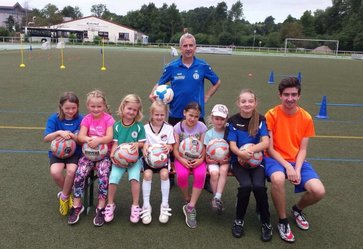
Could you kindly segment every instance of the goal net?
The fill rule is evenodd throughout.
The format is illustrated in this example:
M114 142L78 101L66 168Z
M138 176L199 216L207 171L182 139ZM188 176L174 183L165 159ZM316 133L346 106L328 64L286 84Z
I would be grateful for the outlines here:
M285 41L285 55L294 53L295 54L329 55L337 56L338 55L339 45L339 40L334 40L312 39L308 39L290 38L286 38Z

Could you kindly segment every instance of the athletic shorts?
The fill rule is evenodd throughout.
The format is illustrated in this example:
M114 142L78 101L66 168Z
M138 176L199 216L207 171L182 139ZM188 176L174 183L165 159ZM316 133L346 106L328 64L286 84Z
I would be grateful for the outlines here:
M220 165L218 164L207 164L208 172L217 171L218 173L220 169Z
M168 166L169 164L166 165L166 166L159 168L155 169L157 168L153 168L147 164L147 162L143 159L145 158L142 158L143 166L144 171L148 169L151 170L152 170L153 173L159 173L161 169L166 169L170 168Z
M113 164L112 163L112 168L111 173L109 179L109 183L112 184L119 184L123 175L127 170L128 174L128 179L129 181L133 180L140 181L140 172L142 169L142 160L140 157L139 160L131 166L130 166L127 168L122 168Z
M59 163L63 163L65 166L66 168L66 164L78 164L78 162L81 156L81 154L75 154L71 156L71 157L63 159L58 158L52 155L50 155L50 167L52 164Z
M306 191L305 187L304 187L306 183L307 182L312 179L319 179L318 175L312 166L309 162L305 161L302 166L301 169L301 181L299 185L295 185L295 193L298 193ZM273 173L278 172L283 172L286 176L286 170L280 163L273 159L266 156L265 161L265 173L267 178L270 179ZM294 167L295 167L295 163L294 162L290 162L290 164Z

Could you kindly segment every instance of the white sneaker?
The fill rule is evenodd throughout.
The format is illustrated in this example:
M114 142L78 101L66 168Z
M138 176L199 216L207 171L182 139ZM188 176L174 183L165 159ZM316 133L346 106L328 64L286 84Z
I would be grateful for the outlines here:
M170 206L165 206L165 208L162 204L160 207L160 214L159 219L160 223L167 223L169 219L169 218L172 214L170 213L171 209L171 208L168 207Z
M147 207L143 207L141 213L140 213L143 224L150 224L152 220L152 218L151 214L152 210L151 206Z

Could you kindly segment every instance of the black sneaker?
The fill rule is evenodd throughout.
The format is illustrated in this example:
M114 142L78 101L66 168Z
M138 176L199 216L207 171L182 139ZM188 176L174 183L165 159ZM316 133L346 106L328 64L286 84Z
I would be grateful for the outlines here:
M269 223L265 223L261 225L263 226L262 227L261 240L265 242L270 241L272 238L272 225Z
M102 209L96 208L96 214L93 220L93 224L98 227L103 226L104 222L105 222L104 217L104 213L105 209L103 207Z
M237 219L236 221L235 219L232 229L232 235L237 238L241 238L244 234L244 221L242 220Z

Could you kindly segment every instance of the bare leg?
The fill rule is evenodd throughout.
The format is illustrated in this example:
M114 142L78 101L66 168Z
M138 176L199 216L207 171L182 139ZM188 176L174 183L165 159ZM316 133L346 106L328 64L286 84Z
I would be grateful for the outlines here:
M287 218L286 211L285 187L285 174L282 172L276 172L272 174L271 179L271 193L272 199L278 215L280 219L284 219Z
M320 201L325 195L325 189L322 183L319 179L312 179L307 182L306 182L304 186L307 191L303 194L301 198L297 203L297 208L301 209L301 210Z

